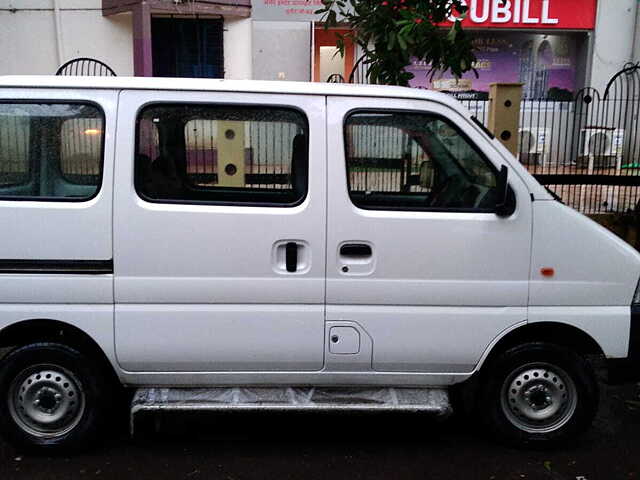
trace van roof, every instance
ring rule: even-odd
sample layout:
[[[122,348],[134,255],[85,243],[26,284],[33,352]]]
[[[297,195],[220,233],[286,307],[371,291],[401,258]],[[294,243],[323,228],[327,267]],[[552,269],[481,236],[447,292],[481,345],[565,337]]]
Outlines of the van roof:
[[[172,90],[207,91],[226,91],[256,93],[342,96],[363,96],[430,100],[445,104],[459,111],[463,110],[460,103],[448,95],[438,92],[421,89],[392,86],[309,82],[246,80],[204,79],[180,78],[139,77],[45,76],[34,75],[30,76],[0,76],[0,88],[68,88],[115,89]]]

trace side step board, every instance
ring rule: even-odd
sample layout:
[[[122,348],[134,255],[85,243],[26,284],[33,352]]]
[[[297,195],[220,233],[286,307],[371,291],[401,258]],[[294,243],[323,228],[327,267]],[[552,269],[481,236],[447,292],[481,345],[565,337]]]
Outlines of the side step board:
[[[440,388],[368,388],[280,387],[268,388],[258,387],[220,387],[216,388],[141,388],[136,391],[131,404],[130,421],[131,435],[134,433],[135,417],[137,413],[147,411],[223,411],[227,410],[318,411],[398,411],[425,412],[441,418],[446,418],[452,411],[447,390]]]

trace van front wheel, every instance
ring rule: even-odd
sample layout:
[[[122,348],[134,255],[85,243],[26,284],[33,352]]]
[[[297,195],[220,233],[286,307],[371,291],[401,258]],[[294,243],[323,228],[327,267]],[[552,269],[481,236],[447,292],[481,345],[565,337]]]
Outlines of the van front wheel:
[[[480,402],[481,416],[487,428],[503,440],[522,445],[550,445],[565,441],[580,434],[590,426],[597,411],[598,395],[597,383],[592,368],[584,359],[568,349],[546,343],[530,343],[513,348],[503,353],[489,365]]]
[[[34,343],[16,349],[3,358],[0,367],[0,429],[11,443],[21,449],[46,451],[61,450],[74,450],[85,447],[97,434],[103,422],[110,392],[95,363],[88,357],[70,347],[54,343]]]

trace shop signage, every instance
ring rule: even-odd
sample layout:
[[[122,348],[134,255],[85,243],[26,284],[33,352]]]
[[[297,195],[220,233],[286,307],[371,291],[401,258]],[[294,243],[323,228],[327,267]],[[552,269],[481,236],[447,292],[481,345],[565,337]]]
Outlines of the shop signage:
[[[468,16],[463,21],[463,26],[481,28],[543,29],[591,30],[595,27],[597,0],[464,0],[469,8]],[[315,15],[315,11],[322,7],[322,0],[252,0],[252,19],[257,20],[284,21],[300,21],[311,22],[320,20],[320,15]],[[456,21],[455,14],[449,21]]]
[[[595,28],[597,0],[463,0],[469,9],[466,17],[463,21],[463,26],[469,27],[523,29],[551,29],[590,30]],[[457,17],[453,14],[449,22],[457,21]]]
[[[317,10],[323,7],[321,0],[252,0],[252,20],[277,21],[297,21],[312,22],[321,20],[321,16],[314,13]]]

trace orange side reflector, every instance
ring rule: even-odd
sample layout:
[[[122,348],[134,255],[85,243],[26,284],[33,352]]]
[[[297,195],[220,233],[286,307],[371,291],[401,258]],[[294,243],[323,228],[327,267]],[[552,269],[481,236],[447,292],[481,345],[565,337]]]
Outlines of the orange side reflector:
[[[555,272],[554,268],[546,267],[544,267],[540,269],[540,273],[543,275],[541,276],[550,277],[554,276]]]

